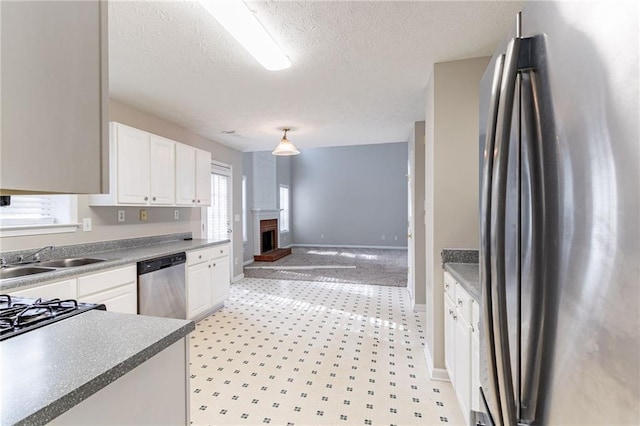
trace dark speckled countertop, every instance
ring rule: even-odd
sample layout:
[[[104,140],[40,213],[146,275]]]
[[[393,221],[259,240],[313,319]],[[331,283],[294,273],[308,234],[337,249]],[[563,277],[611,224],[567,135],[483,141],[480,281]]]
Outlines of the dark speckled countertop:
[[[36,425],[45,424],[95,393],[185,336],[195,328],[193,321],[162,318],[98,311],[90,311],[0,342],[0,395],[1,425],[23,424]]]
[[[62,268],[49,272],[8,279],[0,280],[0,293],[9,293],[23,287],[30,286],[34,284],[73,277],[121,266],[133,264],[140,261],[180,252],[184,252],[209,246],[213,246],[221,244],[228,244],[229,240],[217,241],[202,239],[195,239],[189,240],[179,239],[181,240],[165,241],[139,246],[132,247],[127,243],[135,240],[123,240],[115,241],[110,244],[102,243],[93,245],[89,244],[76,246],[60,247],[54,258],[69,257],[91,257],[107,259],[107,261],[78,267]]]
[[[444,263],[444,270],[450,273],[457,282],[480,304],[481,290],[479,280],[479,265],[476,263]]]

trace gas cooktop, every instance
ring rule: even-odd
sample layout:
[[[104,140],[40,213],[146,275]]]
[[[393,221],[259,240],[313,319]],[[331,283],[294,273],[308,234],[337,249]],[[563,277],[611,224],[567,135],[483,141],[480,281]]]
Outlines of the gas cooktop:
[[[4,295],[0,295],[0,341],[10,338],[76,315],[95,309],[102,310],[106,310],[105,305],[101,304],[82,303],[75,300],[50,299],[50,300],[19,297]]]

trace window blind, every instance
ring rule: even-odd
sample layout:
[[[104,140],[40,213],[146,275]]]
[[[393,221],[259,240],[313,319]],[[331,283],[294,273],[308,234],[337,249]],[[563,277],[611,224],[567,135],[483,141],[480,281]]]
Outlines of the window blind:
[[[51,224],[55,223],[55,219],[53,211],[53,198],[49,196],[38,196],[34,195],[24,196],[11,196],[11,205],[0,207],[0,226],[34,225]]]
[[[230,177],[213,173],[211,175],[212,199],[211,207],[208,208],[208,238],[219,241],[229,239],[230,221],[229,189]]]

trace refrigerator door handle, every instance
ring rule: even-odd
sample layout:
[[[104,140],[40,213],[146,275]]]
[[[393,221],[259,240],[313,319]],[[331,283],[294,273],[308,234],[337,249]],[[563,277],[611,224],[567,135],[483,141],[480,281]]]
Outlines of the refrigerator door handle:
[[[498,108],[493,166],[494,170],[491,193],[491,302],[494,330],[495,360],[502,420],[503,425],[507,426],[516,425],[516,410],[513,380],[509,346],[506,285],[506,263],[505,244],[506,232],[505,228],[507,189],[507,175],[512,115],[513,111],[520,45],[520,38],[514,38],[509,43],[507,47]]]
[[[495,134],[497,122],[498,105],[505,55],[500,55],[496,59],[491,89],[491,95],[489,105],[489,113],[485,143],[481,193],[480,230],[480,280],[482,288],[481,294],[482,300],[483,336],[490,391],[487,396],[488,414],[501,418],[497,374],[495,363],[495,347],[493,331],[494,330],[491,299],[491,243],[490,215],[491,185],[493,174],[493,155],[495,144]]]

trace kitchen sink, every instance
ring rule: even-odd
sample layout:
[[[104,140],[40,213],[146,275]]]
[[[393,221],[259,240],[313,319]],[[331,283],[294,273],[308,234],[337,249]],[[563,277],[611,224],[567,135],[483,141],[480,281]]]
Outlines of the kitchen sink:
[[[0,269],[0,279],[6,279],[20,277],[28,275],[37,274],[47,272],[54,271],[55,269],[51,267],[46,267],[20,266],[16,266],[12,267],[5,267]]]
[[[39,265],[47,267],[58,268],[74,267],[92,264],[106,261],[108,259],[94,258],[66,258],[64,259],[58,259],[40,262]]]

